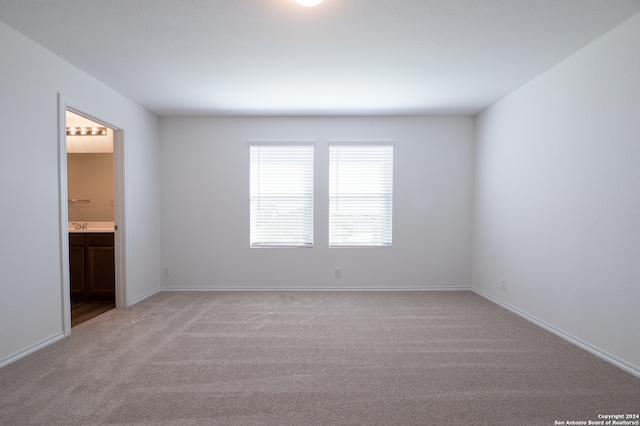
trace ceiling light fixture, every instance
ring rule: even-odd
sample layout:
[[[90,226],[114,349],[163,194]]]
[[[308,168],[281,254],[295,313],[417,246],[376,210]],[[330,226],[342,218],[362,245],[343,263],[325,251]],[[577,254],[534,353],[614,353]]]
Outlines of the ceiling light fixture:
[[[295,0],[297,3],[305,7],[311,7],[316,6],[321,3],[322,3],[323,0]]]
[[[106,127],[66,127],[66,134],[69,136],[103,136],[107,135],[107,131]]]

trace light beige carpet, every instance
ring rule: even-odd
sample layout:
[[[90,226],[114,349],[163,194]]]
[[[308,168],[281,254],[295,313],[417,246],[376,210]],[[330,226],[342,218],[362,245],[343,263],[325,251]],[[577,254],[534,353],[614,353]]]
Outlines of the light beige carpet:
[[[71,336],[0,370],[0,425],[481,425],[554,425],[556,421],[598,420],[598,414],[640,413],[640,380],[470,292],[214,292],[160,293],[129,309],[115,309],[74,328]]]

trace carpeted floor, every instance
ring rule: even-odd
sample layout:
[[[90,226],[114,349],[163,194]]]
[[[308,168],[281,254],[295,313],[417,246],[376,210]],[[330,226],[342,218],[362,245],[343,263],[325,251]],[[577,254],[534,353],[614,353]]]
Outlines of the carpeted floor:
[[[470,292],[185,292],[158,294],[130,308],[112,310],[74,328],[71,336],[0,370],[0,425],[555,425],[570,421],[597,421],[600,415],[640,413],[640,380]]]

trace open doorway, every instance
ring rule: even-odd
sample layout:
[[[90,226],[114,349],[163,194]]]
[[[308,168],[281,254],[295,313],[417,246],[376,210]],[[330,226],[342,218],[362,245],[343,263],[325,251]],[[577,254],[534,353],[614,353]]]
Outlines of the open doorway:
[[[65,334],[69,334],[72,327],[116,307],[125,306],[124,239],[120,236],[124,214],[123,131],[68,106],[61,98],[59,104],[61,129],[60,140],[61,237],[63,280],[63,318]]]
[[[114,243],[115,221],[114,171],[113,142],[114,133],[113,129],[68,110],[66,115],[67,186],[68,204],[69,260],[71,309],[71,327],[75,326],[99,315],[115,307],[115,248]]]

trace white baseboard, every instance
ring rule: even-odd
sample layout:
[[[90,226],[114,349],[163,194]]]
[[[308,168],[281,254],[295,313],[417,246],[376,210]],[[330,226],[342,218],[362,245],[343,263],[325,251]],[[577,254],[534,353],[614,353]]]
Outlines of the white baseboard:
[[[4,367],[43,348],[65,337],[64,333],[60,332],[29,347],[25,349],[13,354],[6,358],[0,360],[0,368]]]
[[[129,307],[134,305],[154,295],[163,291],[163,289],[159,288],[157,288],[130,301],[129,302],[126,307]]]
[[[261,291],[269,292],[270,291],[323,292],[380,292],[403,291],[471,291],[472,287],[462,286],[450,287],[440,286],[436,287],[418,286],[405,286],[401,287],[310,287],[219,287],[163,287],[160,291],[174,292],[183,291],[223,292],[238,292]]]
[[[573,344],[614,365],[626,371],[635,376],[640,378],[640,368],[624,361],[611,354],[553,326],[490,295],[473,287],[473,292],[490,301],[548,331]]]

